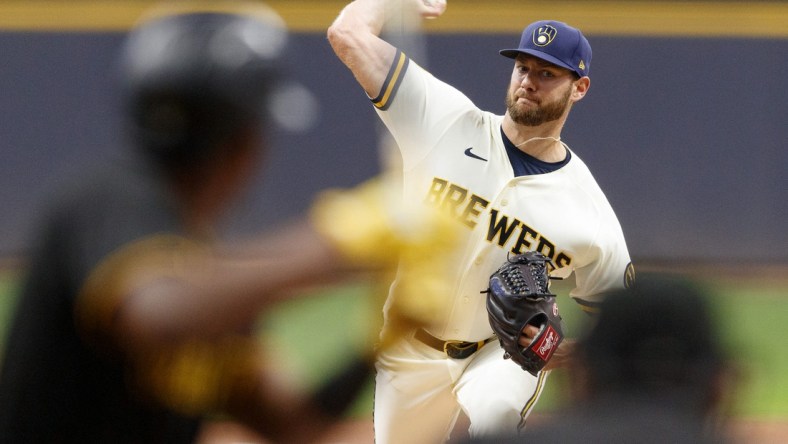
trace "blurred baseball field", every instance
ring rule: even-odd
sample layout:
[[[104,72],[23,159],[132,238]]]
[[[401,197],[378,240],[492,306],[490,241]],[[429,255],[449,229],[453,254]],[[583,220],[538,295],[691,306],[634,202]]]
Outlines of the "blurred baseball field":
[[[722,342],[726,345],[731,361],[737,372],[736,390],[730,394],[730,411],[733,416],[767,420],[785,420],[788,416],[788,354],[783,335],[788,324],[788,286],[783,279],[768,279],[757,276],[747,277],[724,271],[704,274],[696,278],[707,290]],[[312,291],[304,299],[282,305],[274,311],[261,317],[259,332],[271,350],[271,357],[280,363],[283,374],[290,375],[294,383],[312,387],[332,373],[354,350],[371,345],[379,322],[379,302],[368,284],[362,282]],[[5,334],[19,287],[19,270],[13,268],[0,270],[0,351],[3,347]],[[556,369],[536,410],[549,413],[567,401],[567,375]],[[566,295],[571,282],[560,282],[552,288],[559,294],[559,303],[571,337],[581,332],[585,316]],[[352,417],[361,418],[370,417],[372,409],[371,380],[369,388],[359,400],[351,413]]]

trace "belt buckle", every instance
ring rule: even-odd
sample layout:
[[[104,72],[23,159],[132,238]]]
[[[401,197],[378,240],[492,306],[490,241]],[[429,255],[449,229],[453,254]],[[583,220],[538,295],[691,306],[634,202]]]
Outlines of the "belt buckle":
[[[445,341],[443,348],[445,354],[454,359],[466,359],[479,349],[479,342],[450,341]]]

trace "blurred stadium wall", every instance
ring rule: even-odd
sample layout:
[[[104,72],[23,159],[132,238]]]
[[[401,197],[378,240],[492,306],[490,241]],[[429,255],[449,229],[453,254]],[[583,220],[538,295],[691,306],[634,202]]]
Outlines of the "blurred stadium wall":
[[[426,40],[429,69],[468,94],[480,107],[501,113],[512,61],[499,56],[497,50],[517,44],[522,27],[531,21],[548,17],[565,21],[585,30],[594,50],[591,93],[576,107],[562,137],[589,165],[619,215],[634,260],[660,261],[671,259],[706,262],[788,263],[788,237],[785,232],[788,215],[788,100],[788,2],[717,1],[567,1],[563,2],[450,0],[445,17],[428,23]],[[0,257],[21,257],[28,246],[38,203],[65,174],[88,162],[107,161],[122,153],[123,138],[114,73],[114,58],[124,33],[150,1],[48,1],[4,0],[0,5],[0,163]],[[300,133],[278,132],[265,169],[226,225],[226,236],[238,236],[281,221],[307,208],[314,193],[325,187],[353,185],[378,172],[376,118],[363,92],[330,50],[324,31],[345,0],[281,0],[268,2],[284,16],[293,31],[291,71],[317,98],[312,126]],[[292,116],[294,123],[309,116]]]

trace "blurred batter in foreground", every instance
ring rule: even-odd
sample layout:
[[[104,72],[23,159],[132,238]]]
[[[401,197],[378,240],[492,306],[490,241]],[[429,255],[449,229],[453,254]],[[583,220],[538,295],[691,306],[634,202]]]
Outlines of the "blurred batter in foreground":
[[[261,311],[278,301],[294,296],[293,289],[329,280],[360,268],[385,270],[394,266],[389,257],[414,246],[421,248],[419,223],[400,231],[388,225],[374,184],[320,197],[311,216],[249,243],[243,252],[220,247],[212,237],[215,224],[252,173],[265,144],[272,99],[282,81],[280,64],[288,34],[279,16],[259,3],[222,3],[223,8],[194,9],[184,2],[153,11],[128,37],[122,56],[128,123],[133,147],[127,159],[97,170],[87,171],[59,190],[44,209],[6,349],[0,381],[0,440],[7,442],[158,443],[192,443],[205,416],[215,414],[230,415],[270,439],[281,442],[313,442],[350,404],[371,373],[370,352],[363,352],[315,392],[305,396],[282,387],[250,330]],[[387,255],[377,255],[383,245]]]

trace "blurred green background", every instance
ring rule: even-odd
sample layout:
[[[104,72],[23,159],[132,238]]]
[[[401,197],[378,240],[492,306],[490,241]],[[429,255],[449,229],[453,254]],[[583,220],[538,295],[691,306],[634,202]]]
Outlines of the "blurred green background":
[[[785,285],[778,282],[761,284],[755,279],[733,279],[697,278],[699,282],[707,289],[722,343],[726,346],[738,374],[737,391],[731,394],[731,407],[733,415],[763,419],[788,418],[788,357],[781,335],[788,323],[788,295]],[[313,385],[335,370],[354,349],[365,344],[378,321],[375,317],[378,313],[368,287],[361,285],[332,289],[319,296],[287,304],[265,318],[264,329],[271,339],[271,343],[290,372]],[[550,412],[568,401],[568,375],[561,370],[555,370],[536,411]],[[558,283],[554,286],[570,336],[579,334],[586,316],[567,295],[572,284],[571,280]],[[372,415],[372,396],[369,390],[359,401],[353,414],[359,416]]]
[[[762,419],[788,419],[788,355],[782,335],[788,322],[788,296],[785,283],[779,281],[725,276],[695,278],[707,289],[720,335],[738,372],[737,390],[731,394],[731,412],[737,416]],[[283,304],[260,319],[260,334],[269,346],[271,355],[294,384],[308,388],[316,385],[337,370],[347,358],[363,347],[370,347],[380,320],[379,303],[369,284],[360,282],[312,291],[299,300]],[[19,271],[7,269],[0,272],[0,332],[5,333],[19,286]],[[562,406],[567,400],[568,375],[557,369],[553,374],[536,411],[548,412]],[[566,295],[572,283],[565,281],[554,285],[570,337],[581,331],[585,316]],[[372,410],[372,381],[357,402],[350,415],[357,418],[370,417]],[[3,345],[4,334],[0,334],[0,350]]]

